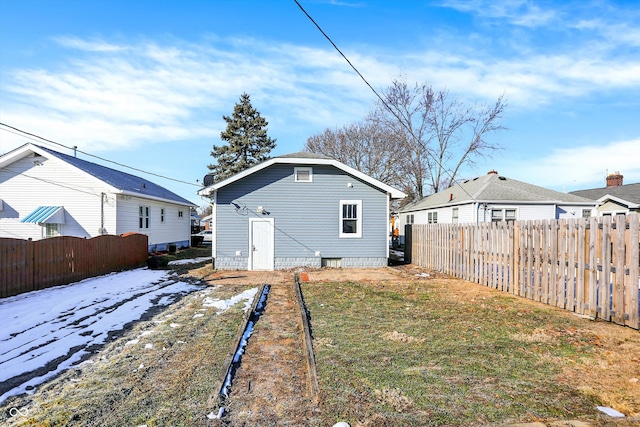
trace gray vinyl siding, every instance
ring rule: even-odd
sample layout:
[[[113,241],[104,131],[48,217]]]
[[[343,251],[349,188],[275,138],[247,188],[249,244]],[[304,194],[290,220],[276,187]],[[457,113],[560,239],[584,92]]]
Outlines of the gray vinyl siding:
[[[248,268],[249,218],[264,217],[256,211],[260,205],[270,214],[265,217],[274,219],[275,235],[275,269],[299,265],[312,265],[320,267],[321,258],[343,258],[342,266],[373,265],[386,265],[388,233],[387,194],[331,166],[275,164],[228,185],[218,190],[216,209],[216,266],[220,268]],[[339,200],[361,200],[362,238],[339,238]],[[294,167],[313,167],[313,182],[294,182]],[[235,208],[231,202],[238,204],[242,209]]]

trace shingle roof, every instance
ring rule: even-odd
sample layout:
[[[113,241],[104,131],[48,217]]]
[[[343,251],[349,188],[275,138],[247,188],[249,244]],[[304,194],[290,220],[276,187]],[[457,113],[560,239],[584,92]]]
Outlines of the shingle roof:
[[[456,205],[474,202],[535,203],[545,202],[554,203],[574,204],[595,205],[595,200],[571,194],[564,193],[548,189],[524,182],[505,177],[494,173],[493,173],[471,179],[405,206],[402,210],[404,212],[449,205]]]
[[[387,193],[394,199],[401,199],[407,196],[405,193],[371,177],[330,157],[313,153],[305,152],[298,152],[274,157],[250,167],[223,180],[213,183],[198,191],[198,195],[209,197],[213,192],[247,176],[259,171],[274,164],[296,164],[300,163],[314,165],[330,165],[358,178]]]
[[[321,159],[334,159],[331,157],[327,156],[310,152],[296,152],[294,153],[286,154],[278,156],[275,157],[280,158],[296,158]]]
[[[193,203],[170,191],[163,187],[143,178],[97,164],[72,156],[67,155],[41,146],[35,146],[40,149],[93,176],[119,190],[131,193],[138,194],[142,197],[158,198],[184,205],[193,205]]]
[[[633,183],[619,186],[589,189],[574,191],[569,194],[590,198],[597,200],[604,196],[610,195],[636,204],[640,204],[640,183]]]

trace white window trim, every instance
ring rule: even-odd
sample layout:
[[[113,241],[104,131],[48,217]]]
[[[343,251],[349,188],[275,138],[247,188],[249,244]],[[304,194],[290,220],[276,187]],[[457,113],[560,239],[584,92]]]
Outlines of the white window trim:
[[[489,221],[491,222],[512,221],[517,221],[518,219],[518,208],[516,207],[495,207],[491,209],[490,217]],[[506,212],[508,211],[512,211],[516,214],[514,218],[506,218]],[[500,219],[495,221],[494,220],[493,212],[499,212],[500,214]]]
[[[339,200],[339,238],[362,238],[362,223],[363,219],[362,200]],[[356,233],[343,233],[343,205],[356,205],[357,207],[356,229]]]
[[[294,181],[297,182],[313,182],[313,168],[311,167],[294,167]],[[299,180],[298,177],[298,172],[300,171],[308,171],[309,175],[309,179],[307,180]]]
[[[150,222],[151,210],[150,206],[143,205],[139,205],[139,221],[138,220],[139,229],[141,230],[150,228]],[[141,221],[142,219],[142,223],[140,223]]]

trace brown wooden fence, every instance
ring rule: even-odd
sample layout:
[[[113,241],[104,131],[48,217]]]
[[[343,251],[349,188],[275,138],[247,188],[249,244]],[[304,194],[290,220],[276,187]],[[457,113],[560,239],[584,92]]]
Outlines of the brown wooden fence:
[[[58,285],[72,283],[83,279],[133,267],[143,264],[148,259],[148,236],[141,234],[131,234],[122,236],[105,235],[88,239],[66,236],[34,241],[15,239],[0,238],[0,298]]]
[[[516,295],[585,315],[640,329],[640,240],[639,235],[640,217],[637,213],[624,216],[592,218],[583,219],[505,222],[470,225],[446,224],[412,225],[411,262],[415,264]]]

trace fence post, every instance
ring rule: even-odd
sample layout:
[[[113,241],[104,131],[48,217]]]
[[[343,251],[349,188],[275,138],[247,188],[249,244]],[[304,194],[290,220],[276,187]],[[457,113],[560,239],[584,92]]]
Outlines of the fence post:
[[[404,259],[405,264],[412,264],[412,244],[413,240],[412,229],[412,224],[406,224],[404,232],[405,236]]]

